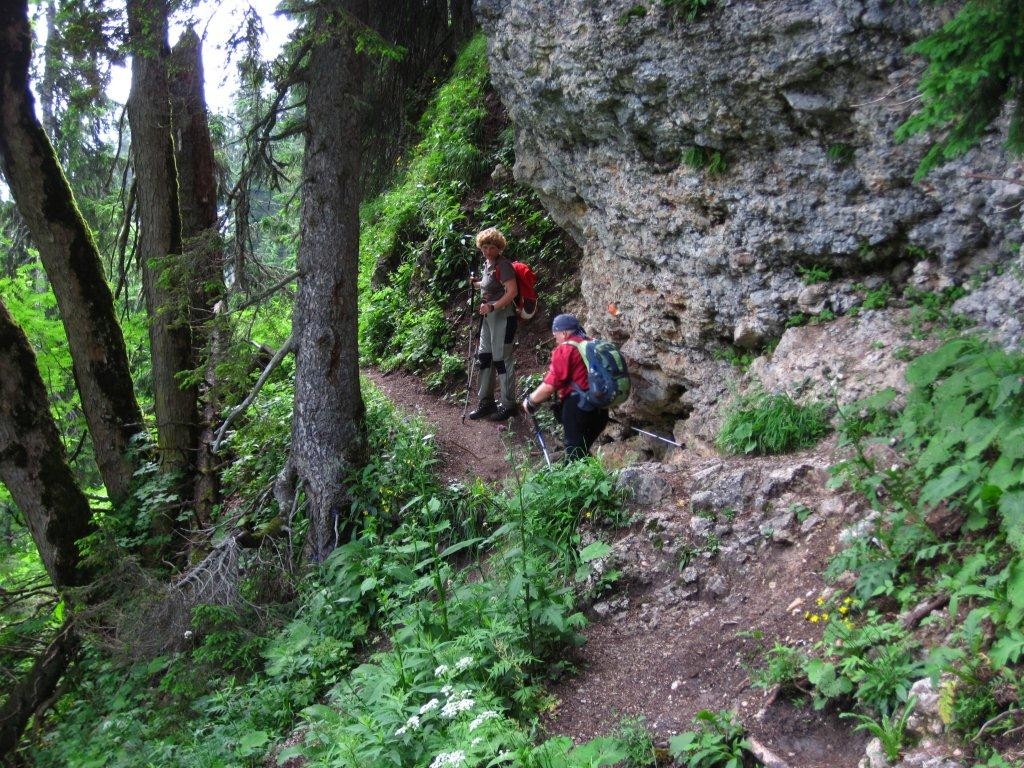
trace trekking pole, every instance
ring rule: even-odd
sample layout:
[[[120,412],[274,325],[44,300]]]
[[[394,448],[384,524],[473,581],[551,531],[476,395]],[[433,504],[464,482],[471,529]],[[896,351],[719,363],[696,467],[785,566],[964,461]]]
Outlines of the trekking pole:
[[[634,427],[629,427],[634,431],[644,435],[646,435],[681,449],[685,447],[684,445],[659,435],[645,430]]]
[[[470,313],[468,346],[467,357],[467,383],[465,403],[461,418],[463,425],[467,416],[473,377],[475,367],[473,364],[473,346],[475,338],[473,331],[473,282],[474,274],[471,270],[469,274],[468,289],[467,308]],[[478,323],[475,336],[479,338],[480,326]],[[482,322],[482,316],[478,315],[481,324]]]
[[[543,436],[540,426],[535,413],[529,413],[534,429],[534,434],[540,446],[547,465],[550,469],[552,465],[550,458]]]

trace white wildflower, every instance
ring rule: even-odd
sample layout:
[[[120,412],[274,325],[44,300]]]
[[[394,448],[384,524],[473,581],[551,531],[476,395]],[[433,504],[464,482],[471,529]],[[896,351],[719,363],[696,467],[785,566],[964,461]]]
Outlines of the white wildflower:
[[[472,665],[473,661],[473,657],[469,656],[464,656],[459,659],[456,663],[454,668],[456,673],[460,673],[466,670]]]
[[[469,725],[468,730],[471,732],[475,730],[487,720],[495,718],[499,716],[497,712],[492,710],[486,710],[475,718]]]
[[[440,702],[437,698],[433,698],[419,708],[419,714],[422,715],[435,709],[440,706]]]
[[[400,727],[395,733],[395,736],[400,737],[406,734],[410,730],[418,730],[420,726],[420,717],[417,715],[411,715],[406,722],[404,726]]]
[[[450,698],[454,692],[454,688],[451,684],[447,684],[442,687],[441,691],[446,698]]]
[[[439,678],[447,674],[450,668],[445,664],[441,664],[435,668],[434,673],[435,678]]]
[[[450,752],[443,752],[438,754],[430,764],[430,768],[442,768],[459,766],[465,763],[466,757],[465,752],[461,750]]]
[[[899,466],[897,463],[893,463],[890,469],[890,471],[894,473],[898,471],[899,470]]]
[[[483,738],[481,737],[474,737],[471,742],[471,746],[474,747],[478,746],[479,744],[483,742]]]
[[[447,719],[453,719],[462,712],[470,710],[475,705],[475,701],[470,698],[456,698],[448,701],[441,710],[441,717]]]

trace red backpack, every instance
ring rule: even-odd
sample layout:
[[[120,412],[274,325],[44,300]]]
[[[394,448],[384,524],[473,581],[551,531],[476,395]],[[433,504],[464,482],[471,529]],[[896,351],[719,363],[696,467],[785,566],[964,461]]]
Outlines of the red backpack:
[[[513,261],[512,265],[516,275],[517,287],[517,296],[514,301],[519,319],[526,321],[530,320],[535,314],[538,306],[538,296],[536,290],[536,275],[526,263],[519,261]]]

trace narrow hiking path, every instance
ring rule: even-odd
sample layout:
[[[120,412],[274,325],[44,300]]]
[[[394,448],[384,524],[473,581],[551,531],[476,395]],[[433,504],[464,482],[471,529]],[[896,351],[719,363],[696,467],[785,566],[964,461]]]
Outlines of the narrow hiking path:
[[[819,634],[803,617],[825,587],[821,575],[841,528],[857,515],[857,503],[826,488],[833,444],[827,442],[816,451],[772,459],[678,457],[673,465],[644,465],[631,471],[645,473],[632,527],[616,534],[610,566],[622,574],[605,595],[589,601],[585,645],[568,653],[572,671],[550,686],[557,703],[542,724],[549,735],[568,735],[578,742],[614,731],[624,718],[641,717],[659,742],[690,727],[693,716],[701,710],[735,710],[753,737],[794,768],[855,768],[867,741],[831,712],[817,712],[754,686],[751,675],[774,642],[809,643]],[[428,392],[417,377],[398,372],[385,375],[372,370],[365,373],[400,409],[432,425],[442,461],[440,471],[447,481],[500,483],[511,469],[510,456],[541,460],[524,419],[512,419],[508,425],[461,420],[464,398],[450,402]],[[784,510],[798,504],[815,513],[801,519]],[[708,511],[734,500],[726,519]]]
[[[384,374],[375,369],[364,369],[363,373],[397,406],[406,413],[422,419],[431,426],[441,462],[439,472],[446,482],[460,482],[469,483],[479,478],[490,484],[499,483],[510,473],[510,451],[517,455],[532,451],[530,431],[522,417],[514,418],[505,423],[463,420],[464,395],[455,402],[450,402],[427,391],[421,379],[411,374],[399,371]],[[475,406],[475,396],[470,402],[470,410]]]

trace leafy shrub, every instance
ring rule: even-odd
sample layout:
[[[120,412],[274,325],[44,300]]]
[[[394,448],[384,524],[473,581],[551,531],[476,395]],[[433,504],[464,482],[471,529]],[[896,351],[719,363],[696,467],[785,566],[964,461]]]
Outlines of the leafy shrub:
[[[653,768],[657,763],[652,736],[642,716],[623,717],[612,735],[621,745],[625,754],[624,763],[631,768],[645,768],[649,766]]]
[[[764,665],[751,672],[751,679],[753,686],[768,690],[776,686],[783,690],[792,690],[804,677],[804,667],[808,660],[807,653],[797,648],[776,642],[773,647],[764,653]]]
[[[914,657],[918,646],[898,623],[880,621],[873,613],[859,626],[850,619],[835,614],[828,620],[823,639],[815,648],[818,655],[805,663],[806,676],[816,690],[815,705],[820,708],[830,699],[852,695],[865,708],[885,716],[891,715],[897,706],[907,701],[912,683],[925,672],[926,665]]]
[[[899,759],[901,751],[905,744],[907,723],[913,710],[916,699],[912,697],[906,704],[901,713],[891,715],[883,714],[878,720],[859,713],[842,713],[840,717],[856,719],[858,723],[854,729],[867,731],[879,739],[885,756],[893,764]]]
[[[826,266],[812,265],[810,266],[798,266],[797,270],[801,280],[807,285],[817,284],[826,282],[832,278],[832,270]]]
[[[528,478],[521,488],[521,501],[528,513],[545,537],[562,544],[567,544],[582,522],[586,521],[597,525],[619,526],[626,522],[622,490],[617,487],[614,477],[608,474],[597,459],[591,457],[584,460],[553,466],[550,471],[537,472]],[[517,505],[520,498],[513,498],[510,504]]]
[[[771,394],[760,391],[742,397],[728,414],[716,440],[719,448],[731,453],[748,453],[769,454],[782,453],[813,445],[829,431],[825,405],[820,402],[801,407],[785,394]]]
[[[864,299],[861,305],[861,309],[872,310],[884,309],[887,305],[892,296],[892,286],[887,283],[883,283],[882,285],[875,289],[866,290]]]
[[[754,764],[750,752],[750,745],[745,738],[745,730],[732,711],[712,712],[704,709],[695,716],[694,721],[698,726],[698,730],[694,732],[685,732],[672,737],[669,742],[669,751],[673,758],[689,768],[743,768]]]

